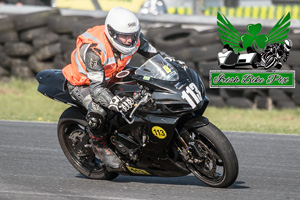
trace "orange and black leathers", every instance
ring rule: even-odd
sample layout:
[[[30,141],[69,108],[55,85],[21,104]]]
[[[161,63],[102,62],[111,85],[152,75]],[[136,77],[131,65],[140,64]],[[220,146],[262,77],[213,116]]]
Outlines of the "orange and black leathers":
[[[129,55],[124,55],[113,49],[104,32],[104,26],[96,26],[88,30],[77,38],[77,45],[71,56],[71,64],[67,65],[63,70],[63,73],[67,80],[73,85],[78,86],[85,85],[89,86],[91,96],[93,100],[103,106],[107,107],[110,102],[113,95],[106,87],[105,80],[113,77],[129,63],[133,55],[137,52],[144,56],[149,58],[157,54],[156,49],[150,45],[145,37],[141,34],[137,45],[136,46],[136,50]]]

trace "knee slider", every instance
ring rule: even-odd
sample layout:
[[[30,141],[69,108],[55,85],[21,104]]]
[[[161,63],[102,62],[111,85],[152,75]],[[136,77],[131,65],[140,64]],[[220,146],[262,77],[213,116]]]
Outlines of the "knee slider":
[[[88,113],[87,118],[88,125],[90,129],[95,130],[100,130],[102,128],[103,124],[103,120],[104,120],[102,116],[100,114],[91,112],[92,113]]]

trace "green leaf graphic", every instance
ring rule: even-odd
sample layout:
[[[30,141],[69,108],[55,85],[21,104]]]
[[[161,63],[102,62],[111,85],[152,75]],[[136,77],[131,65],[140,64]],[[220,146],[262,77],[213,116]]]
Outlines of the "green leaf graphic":
[[[254,36],[258,34],[261,30],[262,26],[259,22],[258,24],[253,25],[255,24],[248,24],[247,26],[247,30],[250,34]]]
[[[219,28],[218,29],[219,35],[223,44],[225,45],[228,44],[233,49],[235,53],[242,51],[250,47],[254,48],[256,50],[260,49],[264,50],[267,44],[276,43],[283,43],[285,39],[287,39],[289,31],[290,21],[290,14],[289,12],[283,16],[281,18],[275,25],[267,35],[263,34],[258,34],[262,31],[262,26],[260,23],[254,24],[247,24],[247,30],[249,34],[244,34],[240,35],[238,31],[235,28],[224,15],[218,12],[217,18],[218,20],[217,24]]]

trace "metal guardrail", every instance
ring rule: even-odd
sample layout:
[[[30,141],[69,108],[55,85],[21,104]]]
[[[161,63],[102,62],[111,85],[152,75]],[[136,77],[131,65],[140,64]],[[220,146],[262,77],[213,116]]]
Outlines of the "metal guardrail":
[[[145,22],[162,23],[184,24],[191,25],[204,25],[209,26],[216,25],[217,20],[216,16],[194,15],[175,15],[177,14],[172,15],[168,14],[156,15],[148,15],[136,14],[140,20]],[[24,14],[42,11],[46,10],[53,9],[52,7],[40,6],[24,6],[18,7],[20,6],[6,5],[0,5],[0,15],[9,15]],[[248,24],[252,24],[261,23],[265,27],[273,27],[277,23],[278,19],[259,19],[227,17],[233,25],[238,26],[245,26]],[[104,11],[93,11],[77,10],[65,9],[61,8],[60,11],[63,16],[89,16],[97,18],[105,17],[108,13]],[[292,19],[291,28],[300,28],[300,21]]]

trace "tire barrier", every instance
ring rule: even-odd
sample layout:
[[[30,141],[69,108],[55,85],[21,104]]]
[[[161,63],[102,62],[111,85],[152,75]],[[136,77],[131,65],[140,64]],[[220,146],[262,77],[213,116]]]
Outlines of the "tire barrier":
[[[159,24],[155,24],[141,21],[143,30],[142,31],[147,37],[150,43],[158,49],[165,52],[171,56],[183,61],[200,75],[207,90],[207,95],[210,99],[210,105],[218,107],[224,107],[228,106],[240,108],[272,109],[273,108],[294,108],[300,105],[300,31],[291,29],[289,35],[294,44],[289,58],[282,68],[283,70],[296,70],[296,88],[274,89],[238,89],[216,88],[209,88],[209,70],[218,70],[217,53],[221,51],[222,47],[216,26],[200,31],[199,29],[185,28],[181,25]],[[82,33],[87,29],[96,25],[104,24],[105,18],[95,18],[84,16],[62,16],[58,10],[54,9],[30,14],[9,16],[0,20],[0,80],[6,79],[12,76],[25,79],[34,77],[40,71],[47,69],[61,69],[70,62],[70,54],[74,50],[77,36]],[[133,57],[130,65],[135,66],[139,66],[147,60],[138,54]]]

